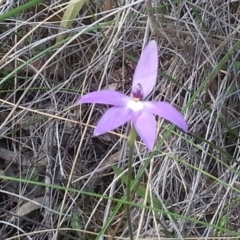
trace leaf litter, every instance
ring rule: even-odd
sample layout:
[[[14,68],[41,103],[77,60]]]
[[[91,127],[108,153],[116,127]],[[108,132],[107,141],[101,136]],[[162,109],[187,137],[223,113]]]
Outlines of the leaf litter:
[[[59,26],[63,15],[61,1],[45,2],[8,19],[0,24],[1,56],[0,77],[8,80],[0,86],[1,95],[0,118],[1,128],[0,161],[1,185],[0,212],[8,211],[1,215],[1,221],[8,222],[10,218],[16,227],[1,223],[0,231],[5,239],[14,239],[23,233],[18,228],[25,232],[33,239],[53,239],[53,231],[41,232],[49,227],[53,228],[60,239],[95,239],[95,234],[107,225],[107,219],[115,208],[115,202],[110,203],[101,198],[92,197],[30,184],[3,180],[4,176],[16,177],[20,179],[36,180],[43,183],[71,187],[102,195],[120,198],[124,193],[124,184],[114,176],[111,165],[117,165],[123,170],[129,155],[123,149],[126,145],[127,129],[124,127],[100,137],[92,137],[93,129],[102,113],[108,108],[103,106],[71,107],[79,97],[86,93],[100,89],[112,89],[129,94],[134,69],[141,53],[143,44],[154,38],[158,43],[160,64],[157,84],[150,100],[170,102],[180,110],[185,108],[184,112],[190,126],[190,136],[184,137],[174,130],[172,135],[166,136],[169,124],[158,121],[158,139],[159,145],[153,159],[152,171],[147,166],[141,178],[141,185],[151,184],[151,194],[177,214],[199,220],[205,223],[222,226],[237,233],[239,229],[239,143],[239,70],[237,66],[239,59],[239,44],[219,68],[215,67],[238,42],[238,34],[239,4],[235,1],[160,1],[155,6],[155,1],[151,3],[154,15],[150,16],[146,11],[145,1],[137,1],[133,3],[114,2],[106,1],[102,3],[83,5],[70,30]],[[220,236],[226,238],[232,235],[226,231],[222,232],[213,227],[180,218],[175,222],[166,215],[145,210],[144,218],[140,217],[142,209],[134,207],[134,224],[142,239],[157,239],[161,228],[159,221],[171,232],[173,237],[181,239]],[[115,214],[105,233],[115,233],[107,239],[127,237],[127,226],[122,223],[117,227],[119,217]],[[149,155],[148,150],[138,141],[134,164],[135,178]],[[55,45],[58,32],[66,33],[67,37],[76,37],[71,41],[66,38],[64,43],[50,50],[45,50]],[[5,1],[0,10],[6,13],[9,9],[18,6],[12,1]],[[143,199],[136,194],[132,202],[141,203]],[[41,57],[31,60],[34,56],[43,52]],[[24,221],[17,222],[21,216],[25,216]],[[81,233],[74,231],[73,223]],[[77,226],[75,211],[80,222]],[[65,226],[70,227],[67,231],[62,231]],[[30,62],[18,69],[25,61]],[[193,94],[202,89],[196,96]],[[37,205],[32,202],[39,200]],[[133,57],[130,61],[128,55]]]

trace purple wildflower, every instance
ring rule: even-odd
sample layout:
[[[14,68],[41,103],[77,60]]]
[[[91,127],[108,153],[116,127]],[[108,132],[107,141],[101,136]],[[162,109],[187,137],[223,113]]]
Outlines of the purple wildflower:
[[[134,74],[133,79],[132,90],[131,97],[116,91],[106,90],[96,91],[85,95],[77,101],[78,104],[87,103],[94,103],[114,105],[114,106],[105,112],[105,113],[99,121],[94,131],[95,136],[105,133],[119,127],[129,121],[132,122],[136,130],[144,143],[145,143],[149,150],[153,149],[156,136],[156,121],[154,115],[157,115],[165,119],[174,124],[186,132],[189,130],[186,122],[180,112],[179,112],[170,104],[166,102],[154,101],[143,101],[151,92],[156,82],[158,69],[157,44],[153,39],[145,48],[142,53]]]

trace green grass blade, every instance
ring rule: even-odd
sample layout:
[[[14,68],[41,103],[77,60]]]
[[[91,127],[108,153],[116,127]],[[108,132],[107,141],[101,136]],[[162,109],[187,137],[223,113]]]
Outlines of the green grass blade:
[[[42,2],[44,1],[42,0],[33,0],[31,1],[30,1],[11,10],[1,15],[0,16],[0,22],[2,22],[8,18],[14,17],[20,13],[28,9],[33,7]]]
[[[87,2],[87,0],[70,0],[68,5],[65,11],[61,21],[60,26],[61,28],[65,28],[68,29],[72,27],[74,19],[76,18],[79,12],[82,8],[85,2]],[[65,36],[62,34],[57,37],[56,43],[57,43],[63,40]],[[63,32],[61,31],[63,30],[59,30],[59,33]]]

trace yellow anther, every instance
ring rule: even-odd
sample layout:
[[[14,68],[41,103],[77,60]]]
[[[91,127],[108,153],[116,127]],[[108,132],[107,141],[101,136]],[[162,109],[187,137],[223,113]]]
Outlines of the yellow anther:
[[[134,98],[133,96],[133,100],[137,102],[140,101],[140,98]]]

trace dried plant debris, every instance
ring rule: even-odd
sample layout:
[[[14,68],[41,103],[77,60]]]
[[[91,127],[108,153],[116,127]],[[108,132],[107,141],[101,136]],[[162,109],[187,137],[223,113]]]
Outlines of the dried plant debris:
[[[164,239],[166,230],[173,239],[226,239],[239,236],[240,222],[239,217],[239,205],[240,177],[239,173],[240,89],[239,21],[240,17],[239,1],[208,0],[188,1],[157,0],[153,1],[85,1],[69,22],[65,22],[63,17],[70,1],[17,1],[7,0],[0,3],[0,239],[98,239],[125,239],[129,237],[124,208],[117,200],[124,199],[127,162],[129,158],[128,143],[128,129],[126,125],[100,136],[93,137],[94,130],[101,117],[111,106],[85,104],[80,106],[75,103],[82,96],[96,90],[115,90],[130,96],[133,73],[144,46],[153,39],[158,43],[158,75],[156,85],[147,100],[169,102],[184,115],[189,126],[189,134],[185,135],[160,118],[156,118],[157,132],[155,152],[149,152],[139,137],[134,154],[133,179],[137,185],[132,191],[132,203],[139,206],[132,206],[132,220],[136,239]],[[122,170],[122,178],[114,172],[113,165]],[[138,207],[145,204],[148,208]]]

